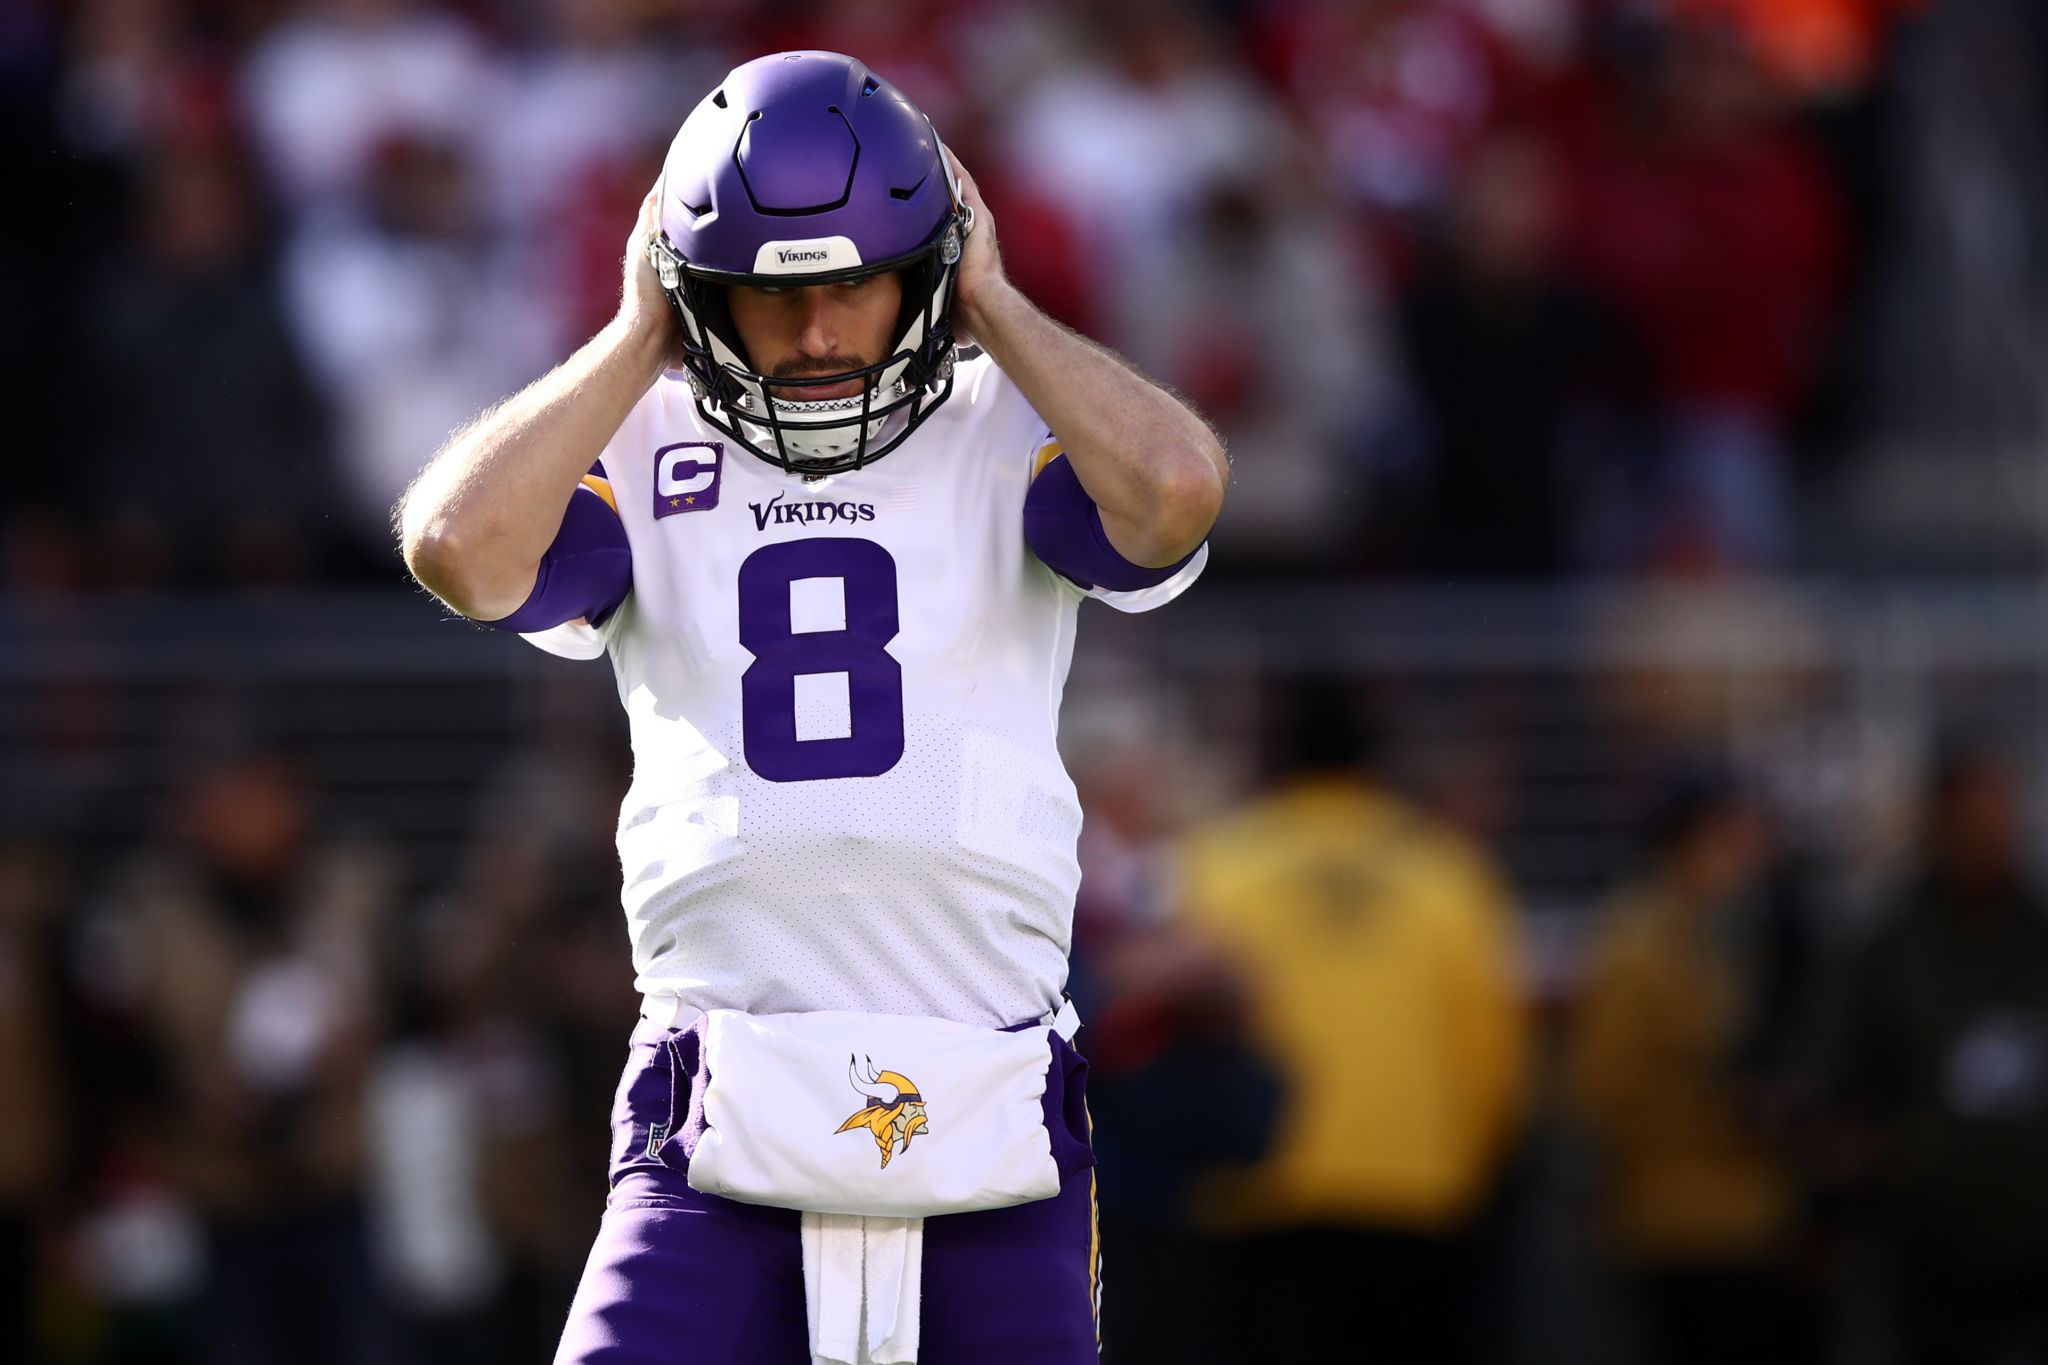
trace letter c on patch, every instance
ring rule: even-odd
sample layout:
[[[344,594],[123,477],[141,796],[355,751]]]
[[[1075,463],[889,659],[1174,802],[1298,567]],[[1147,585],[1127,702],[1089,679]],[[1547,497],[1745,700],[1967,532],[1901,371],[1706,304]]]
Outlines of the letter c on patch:
[[[723,449],[719,442],[685,442],[659,448],[655,456],[654,516],[658,518],[683,512],[711,510],[717,506],[722,469]]]

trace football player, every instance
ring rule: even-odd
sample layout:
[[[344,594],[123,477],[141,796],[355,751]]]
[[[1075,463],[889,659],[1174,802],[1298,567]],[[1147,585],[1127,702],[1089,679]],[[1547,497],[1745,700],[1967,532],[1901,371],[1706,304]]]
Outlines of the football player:
[[[1004,278],[994,216],[926,119],[902,94],[848,56],[790,51],[740,65],[688,115],[629,242],[618,316],[562,365],[451,438],[400,504],[403,551],[417,579],[456,611],[573,658],[609,654],[630,724],[636,769],[617,835],[642,1013],[613,1117],[612,1192],[557,1360],[717,1364],[811,1360],[797,1213],[698,1193],[679,1143],[694,1080],[685,1029],[705,1011],[868,1011],[1012,1030],[1059,1011],[1077,880],[1078,802],[1054,743],[1080,600],[1143,611],[1175,598],[1200,574],[1228,475],[1210,426],[1179,399],[1041,313]],[[931,1218],[923,1229],[921,1359],[1054,1365],[1096,1356],[1093,1179],[1083,1169],[1040,1201]],[[1077,1060],[1047,1087],[1046,1114],[1085,1141]],[[932,1099],[931,1134],[896,1164],[921,1162],[945,1136],[944,1108]]]

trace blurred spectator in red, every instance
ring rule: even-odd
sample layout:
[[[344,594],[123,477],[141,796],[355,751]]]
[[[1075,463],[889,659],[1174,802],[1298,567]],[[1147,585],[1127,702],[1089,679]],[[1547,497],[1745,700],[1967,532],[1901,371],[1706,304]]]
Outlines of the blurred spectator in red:
[[[1760,985],[1741,933],[1744,904],[1760,890],[1767,840],[1755,804],[1724,783],[1692,778],[1679,784],[1654,823],[1643,868],[1604,908],[1570,1039],[1570,1088],[1598,1158],[1596,1214],[1607,1253],[1641,1298],[1656,1360],[1676,1365],[1737,1360],[1801,1365],[1816,1358],[1812,1324],[1800,1316],[1786,1270],[1795,1201],[1786,1150],[1760,1123],[1761,1089],[1742,1073],[1742,1053],[1752,1034]]]
[[[1510,58],[1478,5],[1434,3],[1430,0],[1293,0],[1257,7],[1250,21],[1259,62],[1301,109],[1329,174],[1344,199],[1371,215],[1406,217],[1427,214],[1449,200],[1466,155],[1500,109]]]
[[[816,49],[853,54],[909,96],[950,143],[973,105],[989,93],[976,87],[983,74],[963,58],[967,42],[963,29],[981,17],[977,12],[991,7],[975,0],[789,0],[773,6],[757,6],[741,42],[746,56],[783,50]],[[1053,16],[1040,14],[1040,27]],[[1009,55],[1013,63],[1023,54],[1013,51]]]
[[[1272,1154],[1252,1168],[1211,1183],[1206,1206],[1229,1231],[1237,1308],[1219,1334],[1220,1360],[1456,1362],[1476,1357],[1485,1307],[1476,1232],[1517,1146],[1523,1113],[1528,1044],[1508,890],[1488,853],[1393,791],[1374,775],[1345,691],[1326,683],[1298,688],[1282,719],[1288,735],[1278,788],[1188,835],[1177,890],[1189,924],[1222,942],[1251,983],[1253,1040],[1278,1064],[1286,1089]],[[1228,1107],[1236,1096],[1220,1089],[1213,1104]]]
[[[1423,402],[1427,464],[1411,555],[1423,567],[1467,576],[1552,575],[1570,566],[1574,538],[1572,438],[1600,387],[1614,382],[1624,344],[1609,320],[1567,277],[1561,260],[1562,200],[1557,168],[1550,149],[1532,136],[1506,133],[1481,144],[1459,186],[1442,247],[1429,255],[1404,304],[1408,374]]]
[[[1897,1258],[1896,1325],[1905,1365],[1975,1365],[2048,1359],[2048,1070],[2048,912],[2024,865],[2023,795],[2005,748],[1965,743],[1940,758],[1929,787],[1922,868],[1890,917],[1849,958],[1825,1035],[1824,1072],[1834,1112],[1833,1176],[1866,1198]]]
[[[365,1081],[381,992],[380,946],[393,905],[390,867],[373,845],[334,837],[320,825],[315,795],[286,760],[261,751],[210,761],[179,795],[173,839],[126,868],[114,887],[115,912],[123,922],[141,1017],[166,1051],[169,1091],[145,1132],[150,1153],[201,1218],[207,1240],[202,1360],[230,1365],[317,1361],[337,1365],[384,1365],[394,1351],[364,1223]]]
[[[1675,22],[1649,36],[1656,58],[1646,64],[1638,52],[1616,64],[1620,86],[1582,159],[1573,221],[1576,252],[1591,284],[1641,338],[1660,408],[1648,469],[1634,472],[1595,557],[1613,566],[1757,569],[1785,566],[1793,545],[1789,423],[1809,391],[1829,343],[1848,250],[1836,186],[1818,150],[1789,118],[1786,100],[1741,41],[1719,24]]]

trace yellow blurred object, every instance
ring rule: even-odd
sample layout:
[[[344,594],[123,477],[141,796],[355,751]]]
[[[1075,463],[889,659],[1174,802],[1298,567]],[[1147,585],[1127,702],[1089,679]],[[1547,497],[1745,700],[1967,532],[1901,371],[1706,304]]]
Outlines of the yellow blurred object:
[[[1288,1090],[1273,1151],[1260,1166],[1217,1178],[1205,1193],[1201,1216],[1231,1230],[1346,1222],[1433,1232],[1452,1229],[1486,1197],[1523,1107],[1527,1038],[1504,886],[1483,852],[1447,825],[1360,780],[1320,776],[1303,780],[1193,833],[1180,866],[1183,913],[1230,948],[1251,981],[1256,1039],[1285,1074]]]
[[[1625,892],[1609,907],[1574,1026],[1569,1063],[1573,1098],[1603,1157],[1599,1207],[1601,1225],[1619,1254],[1647,1263],[1744,1258],[1768,1252],[1785,1230],[1791,1203],[1787,1180],[1767,1150],[1743,1125],[1741,1099],[1728,1063],[1742,990],[1734,967],[1710,939],[1701,921],[1652,888]]]

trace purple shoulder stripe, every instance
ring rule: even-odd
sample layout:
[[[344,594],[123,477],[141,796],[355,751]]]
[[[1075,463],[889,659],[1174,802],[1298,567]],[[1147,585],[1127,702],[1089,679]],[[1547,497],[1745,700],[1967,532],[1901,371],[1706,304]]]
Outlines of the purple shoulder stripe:
[[[631,558],[626,531],[618,515],[597,492],[581,486],[572,494],[558,533],[542,559],[534,588],[525,603],[507,617],[485,623],[493,628],[523,633],[541,631],[580,618],[600,626],[623,601],[631,587]]]
[[[1065,455],[1054,457],[1034,479],[1026,496],[1023,516],[1025,541],[1045,564],[1084,589],[1098,588],[1118,592],[1145,589],[1167,581],[1193,558],[1193,552],[1176,563],[1160,567],[1139,566],[1125,559],[1112,545],[1103,528],[1100,514]]]

